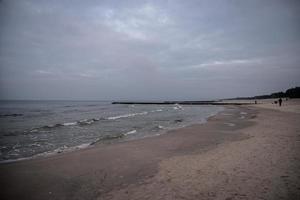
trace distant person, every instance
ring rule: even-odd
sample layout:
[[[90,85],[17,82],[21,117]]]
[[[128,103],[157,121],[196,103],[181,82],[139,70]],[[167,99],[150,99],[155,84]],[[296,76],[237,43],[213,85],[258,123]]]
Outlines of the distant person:
[[[255,104],[257,104],[257,101],[255,99]]]
[[[279,106],[283,105],[282,104],[282,99],[281,98],[277,101],[279,102]]]

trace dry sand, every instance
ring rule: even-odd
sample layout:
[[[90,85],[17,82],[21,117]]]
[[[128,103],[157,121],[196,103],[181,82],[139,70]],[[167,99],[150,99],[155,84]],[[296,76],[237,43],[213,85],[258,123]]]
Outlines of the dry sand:
[[[212,118],[205,125],[196,125],[176,130],[164,135],[156,137],[110,145],[101,145],[93,148],[51,157],[15,163],[0,165],[1,188],[0,195],[3,199],[124,199],[220,199],[228,200],[233,199],[300,199],[300,114],[295,112],[285,112],[257,107],[235,107],[231,106],[218,115]]]
[[[270,109],[279,110],[285,112],[289,112],[300,113],[300,99],[289,99],[281,98],[284,100],[282,102],[282,106],[278,106],[280,105],[273,103],[276,101],[278,101],[278,99],[261,99],[257,100],[257,104],[253,105],[253,106],[262,108],[266,108]],[[255,100],[224,100],[223,103],[249,103],[254,104]]]
[[[256,105],[254,105],[258,107],[271,109],[278,110],[285,112],[290,112],[299,113],[300,115],[300,99],[289,99],[287,100],[283,99],[282,106],[277,105],[279,104],[274,104],[274,101],[278,101],[278,99],[268,99],[264,100],[258,101],[260,103]]]

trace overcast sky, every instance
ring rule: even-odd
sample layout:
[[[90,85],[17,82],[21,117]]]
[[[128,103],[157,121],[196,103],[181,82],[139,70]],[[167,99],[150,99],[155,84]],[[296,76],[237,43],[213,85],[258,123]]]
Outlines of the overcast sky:
[[[300,1],[294,0],[250,0],[246,1],[234,0],[221,0],[193,1],[171,0],[167,1],[93,0],[0,0],[0,99],[61,99],[84,100],[199,100],[265,94],[300,85]]]

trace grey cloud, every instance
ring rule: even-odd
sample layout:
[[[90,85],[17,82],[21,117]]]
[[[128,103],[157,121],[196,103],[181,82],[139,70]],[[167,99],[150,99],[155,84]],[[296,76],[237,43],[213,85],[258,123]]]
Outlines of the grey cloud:
[[[2,28],[0,34],[0,98],[5,99],[102,99],[106,100],[117,99],[151,99],[155,100],[170,99],[207,99],[267,93],[285,89],[300,84],[299,77],[300,73],[299,60],[300,44],[299,40],[300,30],[300,5],[298,1],[210,1],[206,0],[200,1],[93,1],[65,0],[61,1],[3,0],[0,4],[0,22]]]

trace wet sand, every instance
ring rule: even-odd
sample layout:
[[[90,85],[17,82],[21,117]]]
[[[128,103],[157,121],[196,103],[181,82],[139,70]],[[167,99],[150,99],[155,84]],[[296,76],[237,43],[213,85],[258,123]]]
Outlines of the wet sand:
[[[229,106],[225,111],[211,118],[207,124],[195,125],[172,131],[160,136],[108,145],[100,145],[87,149],[44,158],[0,165],[0,180],[1,188],[0,193],[1,199],[171,199],[295,199],[300,198],[300,159],[299,155],[300,145],[300,113],[285,112],[255,107],[245,107]]]

